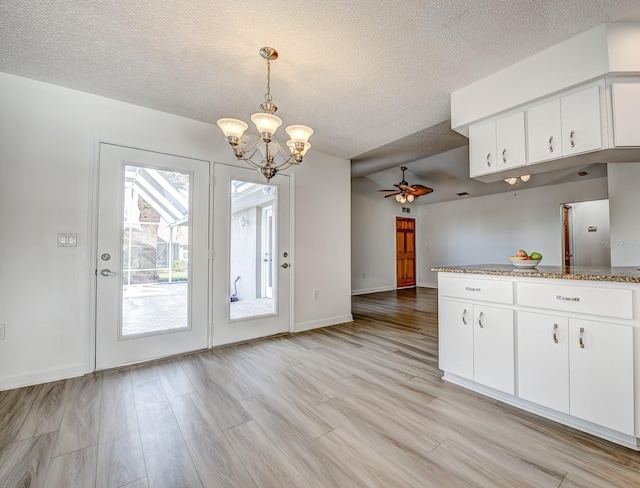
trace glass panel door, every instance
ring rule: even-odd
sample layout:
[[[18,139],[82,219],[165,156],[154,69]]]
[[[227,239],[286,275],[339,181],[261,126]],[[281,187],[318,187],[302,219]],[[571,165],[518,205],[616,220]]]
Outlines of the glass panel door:
[[[214,239],[215,250],[213,288],[213,344],[218,345],[242,341],[290,331],[290,276],[291,256],[290,249],[289,176],[279,175],[268,183],[254,170],[215,164],[216,184],[214,188],[214,218],[217,228],[227,228],[227,232],[216,232]]]
[[[96,368],[101,369],[206,348],[208,329],[209,166],[207,162],[107,144],[100,144],[98,216],[98,252],[96,263]]]

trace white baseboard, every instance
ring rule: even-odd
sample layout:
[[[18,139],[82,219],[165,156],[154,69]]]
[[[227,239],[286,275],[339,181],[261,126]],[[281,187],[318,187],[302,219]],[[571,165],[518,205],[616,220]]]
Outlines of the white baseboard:
[[[301,332],[324,327],[345,323],[354,321],[352,314],[345,315],[317,320],[298,323],[294,325],[294,332]]]
[[[393,286],[389,287],[381,287],[366,289],[352,290],[351,294],[353,295],[357,295],[373,293],[396,290],[396,286]]]
[[[417,287],[432,288],[436,289],[438,288],[437,283],[418,283]]]
[[[27,374],[14,376],[0,376],[0,391],[8,390],[22,387],[29,386],[60,380],[81,376],[86,373],[84,364],[77,364],[64,367],[45,369],[31,372]]]

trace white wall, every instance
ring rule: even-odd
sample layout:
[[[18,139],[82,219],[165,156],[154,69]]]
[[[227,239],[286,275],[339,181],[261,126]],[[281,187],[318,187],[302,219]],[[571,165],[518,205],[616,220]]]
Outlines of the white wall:
[[[609,244],[610,240],[609,205],[608,199],[575,203],[568,203],[572,208],[573,220],[572,224],[573,236],[573,264],[577,266],[611,266],[611,257]],[[589,231],[589,227],[595,227],[595,231]]]
[[[12,387],[78,375],[91,370],[93,358],[88,352],[93,322],[90,314],[93,265],[90,247],[90,200],[95,139],[100,138],[145,149],[234,164],[235,160],[218,129],[212,125],[0,72],[0,324],[6,324],[6,339],[0,342],[0,390]],[[296,172],[296,246],[295,318],[305,328],[331,324],[340,319],[350,319],[349,161],[311,152]],[[55,238],[59,232],[78,233],[78,248],[57,248]],[[313,300],[311,289],[322,289],[320,300]]]
[[[437,273],[429,271],[431,267],[438,266],[478,264],[509,264],[508,257],[521,249],[531,252],[536,251],[543,255],[542,265],[560,265],[562,261],[562,246],[561,203],[607,198],[607,179],[600,178],[576,182],[529,189],[499,194],[422,206],[420,210],[420,243],[421,269],[430,277],[424,281],[433,286],[437,286]]]
[[[352,267],[351,271],[352,289],[353,294],[368,293],[396,289],[396,263],[395,216],[417,217],[417,207],[412,205],[405,205],[413,211],[409,214],[403,214],[400,205],[392,198],[384,198],[384,194],[377,191],[383,188],[366,177],[352,178],[351,227],[352,238],[351,259]],[[420,280],[419,272],[417,276],[418,284]]]
[[[610,163],[608,168],[609,202],[610,212],[611,266],[633,266],[640,267],[640,194],[637,187],[640,182],[640,163]]]

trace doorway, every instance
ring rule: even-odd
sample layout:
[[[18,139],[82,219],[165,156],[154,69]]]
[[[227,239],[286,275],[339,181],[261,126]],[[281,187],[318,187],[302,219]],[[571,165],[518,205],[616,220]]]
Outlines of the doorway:
[[[562,204],[562,240],[563,260],[564,266],[611,266],[609,203],[608,199],[566,203]]]
[[[99,148],[97,253],[96,262],[96,369],[100,370],[151,359],[175,355],[207,347],[208,309],[209,162],[109,144],[101,143]]]
[[[407,288],[416,286],[416,262],[415,239],[415,219],[403,217],[396,217],[396,260],[397,282],[397,288]]]
[[[212,345],[216,346],[249,340],[291,331],[290,291],[292,258],[290,236],[290,177],[279,174],[267,184],[259,173],[251,169],[215,164],[214,215],[217,230],[214,234],[213,295],[213,324]]]

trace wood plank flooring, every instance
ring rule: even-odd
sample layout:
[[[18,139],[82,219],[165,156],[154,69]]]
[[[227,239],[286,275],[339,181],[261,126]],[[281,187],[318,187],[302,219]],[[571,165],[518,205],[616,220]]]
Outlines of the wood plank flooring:
[[[32,387],[0,392],[0,487],[86,488],[101,487],[155,488],[200,487],[272,488],[341,487],[464,487],[619,488],[640,486],[640,454],[443,382],[437,366],[437,291],[419,288],[353,297],[354,322],[299,334],[278,337]]]

